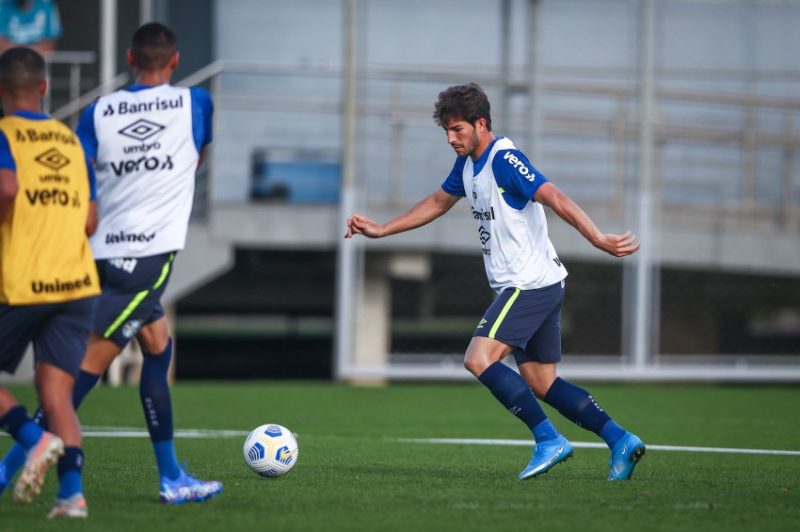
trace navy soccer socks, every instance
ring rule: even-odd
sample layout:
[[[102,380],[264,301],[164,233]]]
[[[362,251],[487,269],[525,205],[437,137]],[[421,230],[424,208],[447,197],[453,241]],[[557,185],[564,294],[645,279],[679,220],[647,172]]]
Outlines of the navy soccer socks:
[[[164,352],[155,355],[144,352],[140,383],[140,397],[160,476],[173,480],[180,476],[180,469],[174,447],[172,414],[170,393],[168,383],[168,372],[172,355],[172,339],[170,338]]]
[[[25,452],[37,444],[43,433],[43,429],[34,423],[32,419],[28,417],[27,412],[24,407],[20,405],[16,405],[9,410],[4,416],[0,417],[0,425],[6,432],[10,434],[23,450],[22,451],[24,463]]]
[[[551,440],[559,436],[558,432],[547,418],[532,391],[523,378],[516,372],[500,362],[495,362],[486,369],[478,378],[504,407],[526,424],[531,431],[536,442]]]
[[[606,444],[610,447],[624,435],[625,431],[601,408],[590,394],[585,390],[558,377],[543,398],[545,402],[555,408],[564,416],[579,426],[593,432],[602,438]]]
[[[84,457],[82,449],[78,447],[66,447],[64,455],[59,458],[57,467],[59,482],[58,499],[66,499],[78,493],[82,493],[82,470],[84,462]]]

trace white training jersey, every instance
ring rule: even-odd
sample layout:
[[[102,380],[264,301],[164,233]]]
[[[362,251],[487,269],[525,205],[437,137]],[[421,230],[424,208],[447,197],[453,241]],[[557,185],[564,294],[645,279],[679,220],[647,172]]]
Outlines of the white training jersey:
[[[526,290],[546,287],[562,281],[568,274],[557,255],[548,235],[547,224],[543,207],[532,199],[537,189],[547,181],[516,148],[511,140],[501,137],[494,140],[476,162],[469,157],[459,157],[451,173],[442,187],[447,193],[466,197],[471,209],[483,253],[486,273],[490,285],[497,293],[510,286]]]
[[[155,86],[136,86],[101,97],[84,114],[78,128],[78,134],[88,154],[95,159],[99,224],[90,242],[96,259],[150,256],[182,249],[185,243],[194,190],[195,176],[201,148],[210,140],[210,99],[204,90],[176,87],[166,84]],[[197,97],[208,100],[198,106]],[[198,127],[207,129],[198,136]]]

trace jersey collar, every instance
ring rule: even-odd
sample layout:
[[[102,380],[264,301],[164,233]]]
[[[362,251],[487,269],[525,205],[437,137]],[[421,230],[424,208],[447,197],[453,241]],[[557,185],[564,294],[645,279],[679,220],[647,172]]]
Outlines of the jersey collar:
[[[166,84],[158,85],[150,85],[140,84],[138,83],[126,88],[127,91],[132,92],[138,92],[140,91],[154,88],[159,87]]]
[[[50,118],[49,115],[26,110],[15,111],[12,115],[28,119],[35,120],[42,120]]]
[[[473,162],[473,175],[476,175],[481,172],[495,143],[499,140],[503,138],[502,136],[496,136],[487,146],[484,151],[481,155],[477,160]]]

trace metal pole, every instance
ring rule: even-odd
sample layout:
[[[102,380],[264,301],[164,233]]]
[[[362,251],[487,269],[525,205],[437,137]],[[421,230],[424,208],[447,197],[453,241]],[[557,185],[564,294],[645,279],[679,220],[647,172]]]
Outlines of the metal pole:
[[[45,78],[47,85],[47,89],[42,99],[42,108],[45,114],[49,114],[50,112],[51,101],[52,87],[51,64],[50,62],[45,62]]]
[[[144,24],[155,20],[155,10],[154,6],[155,0],[140,0],[140,24]]]
[[[510,0],[502,0],[500,7],[500,75],[500,87],[501,95],[499,113],[499,127],[505,131],[504,135],[511,135],[509,128],[509,96],[511,41],[511,4]]]
[[[105,82],[111,79],[116,75],[117,65],[117,0],[101,0],[100,35],[100,63],[99,74],[101,83]]]
[[[80,87],[81,75],[81,67],[80,63],[74,63],[70,65],[70,79],[69,83],[70,87],[69,92],[69,101],[72,102],[79,98],[81,86]],[[70,118],[70,126],[73,130],[76,127],[78,119],[78,115],[76,114]]]
[[[535,166],[540,159],[542,151],[540,145],[542,136],[539,100],[540,76],[538,46],[540,0],[528,0],[527,55],[527,86],[528,92],[526,125],[527,129],[527,142],[526,151]]]
[[[347,217],[353,212],[356,205],[355,133],[356,121],[356,21],[358,5],[358,0],[345,0],[345,17],[344,26],[345,41],[343,123],[342,175],[340,193],[339,231],[343,234]],[[334,368],[335,378],[340,381],[347,377],[350,366],[349,361],[352,356],[355,343],[353,337],[355,313],[356,264],[357,242],[339,238],[337,247],[336,298],[336,331]]]
[[[652,182],[653,178],[653,147],[654,77],[656,20],[655,13],[656,9],[655,0],[643,0],[641,5],[640,40],[641,57],[640,62],[640,92],[639,119],[640,123],[638,168],[640,180],[638,203],[638,235],[642,245],[637,257],[635,276],[635,296],[633,337],[632,342],[634,367],[638,370],[643,370],[648,360],[651,347],[651,307],[653,303],[652,284],[653,251],[654,247]]]

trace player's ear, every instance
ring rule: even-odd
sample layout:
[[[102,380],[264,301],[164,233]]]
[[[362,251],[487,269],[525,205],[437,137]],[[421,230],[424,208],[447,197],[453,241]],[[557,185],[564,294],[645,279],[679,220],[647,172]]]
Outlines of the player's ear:
[[[136,63],[134,55],[131,49],[127,49],[126,54],[126,60],[129,66],[132,67],[136,67]]]
[[[481,117],[476,120],[475,124],[476,132],[481,133],[488,130],[487,126],[487,122],[485,118]]]
[[[174,51],[170,57],[169,64],[171,70],[175,70],[177,67],[179,63],[180,58],[180,54],[178,51]]]
[[[43,97],[46,93],[48,84],[46,79],[41,79],[43,80],[40,80],[38,89],[39,91],[39,96]]]

